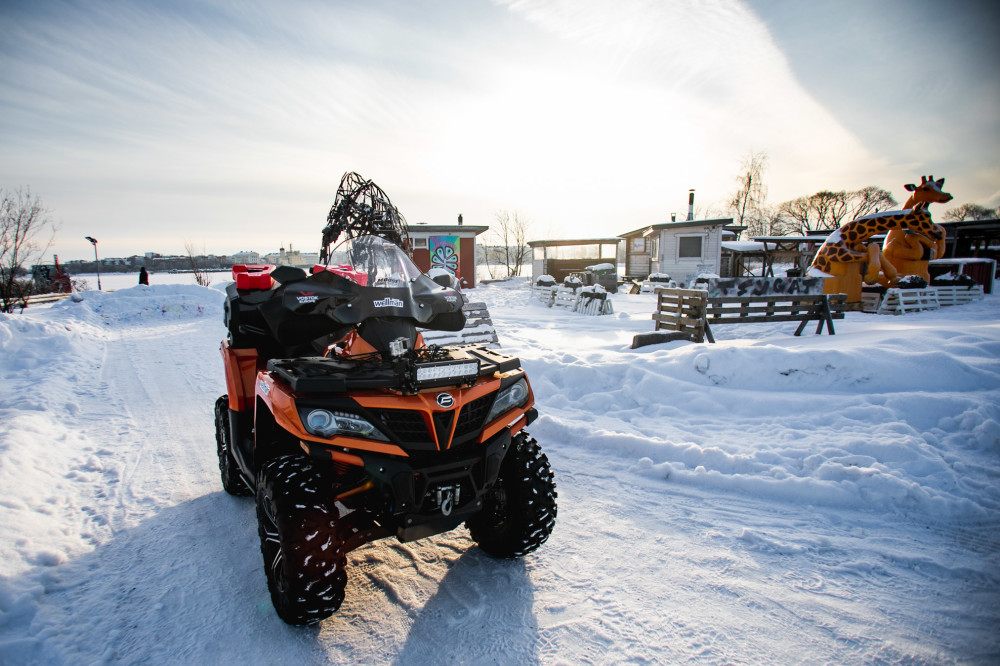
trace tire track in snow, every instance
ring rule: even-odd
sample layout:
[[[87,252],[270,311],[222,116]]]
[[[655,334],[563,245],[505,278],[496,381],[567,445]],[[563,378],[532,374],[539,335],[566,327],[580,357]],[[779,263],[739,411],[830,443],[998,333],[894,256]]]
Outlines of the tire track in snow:
[[[65,495],[78,499],[92,522],[109,526],[93,537],[93,551],[64,560],[57,569],[30,574],[45,582],[38,606],[22,635],[37,647],[36,662],[51,664],[121,661],[128,663],[251,663],[259,660],[275,663],[288,657],[305,663],[314,650],[297,642],[272,649],[259,643],[259,635],[290,630],[273,615],[261,569],[252,503],[232,498],[221,491],[216,464],[212,410],[221,379],[202,366],[218,344],[219,326],[200,320],[112,327],[100,364],[73,391],[79,407],[79,436],[88,449],[71,463],[69,474],[78,489]],[[220,622],[235,624],[220,640]]]

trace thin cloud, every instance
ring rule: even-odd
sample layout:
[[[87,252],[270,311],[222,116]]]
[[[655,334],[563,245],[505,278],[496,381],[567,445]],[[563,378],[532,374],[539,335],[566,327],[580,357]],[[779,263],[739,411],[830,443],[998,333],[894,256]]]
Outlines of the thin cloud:
[[[878,184],[890,188],[915,176],[912,157],[875,152],[831,115],[801,84],[764,23],[741,2],[678,0],[506,0],[491,4],[303,2],[234,7],[221,3],[73,3],[0,9],[0,18],[13,26],[0,49],[0,146],[5,154],[0,177],[7,185],[30,184],[64,222],[57,252],[83,257],[90,248],[73,244],[75,236],[97,235],[108,252],[179,251],[184,237],[219,253],[252,247],[267,251],[289,240],[304,249],[314,243],[343,171],[356,170],[380,182],[410,221],[449,222],[461,211],[468,223],[490,224],[498,207],[518,209],[555,235],[606,235],[667,219],[671,211],[685,212],[687,188],[697,188],[699,204],[716,203],[728,195],[741,157],[751,149],[768,151],[770,196],[778,201],[818,190]],[[157,244],[176,235],[175,247],[151,247],[150,229],[158,229]]]

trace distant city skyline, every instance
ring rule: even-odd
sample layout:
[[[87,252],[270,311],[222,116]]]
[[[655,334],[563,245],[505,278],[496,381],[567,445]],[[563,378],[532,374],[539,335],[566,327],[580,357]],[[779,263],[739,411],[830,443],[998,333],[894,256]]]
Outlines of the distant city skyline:
[[[530,221],[530,238],[603,237],[686,214],[688,188],[696,189],[696,208],[713,213],[735,191],[740,162],[751,150],[769,155],[765,180],[771,204],[818,192],[878,185],[904,201],[903,185],[928,174],[944,178],[954,200],[934,215],[966,203],[1000,206],[1000,12],[995,3],[972,1],[746,0],[505,0],[453,3],[348,0],[249,5],[189,0],[167,3],[52,1],[2,3],[0,14],[5,30],[0,47],[0,187],[30,186],[50,210],[60,230],[44,261],[93,258],[93,248],[84,236],[96,237],[100,255],[127,256],[152,249],[181,254],[186,242],[212,255],[239,248],[287,245],[313,252],[343,172],[356,171],[380,184],[410,223],[451,224],[461,212],[468,225],[492,225],[498,209],[517,210]]]

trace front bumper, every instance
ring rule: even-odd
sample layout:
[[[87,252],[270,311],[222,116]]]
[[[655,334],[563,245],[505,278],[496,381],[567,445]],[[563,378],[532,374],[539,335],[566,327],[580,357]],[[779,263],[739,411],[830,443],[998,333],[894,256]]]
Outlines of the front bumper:
[[[361,453],[364,472],[350,488],[338,488],[335,498],[353,510],[340,521],[345,531],[345,544],[349,550],[374,540],[394,536],[401,542],[413,541],[453,529],[482,508],[484,495],[495,485],[503,461],[512,444],[511,429],[505,428],[484,443],[466,451],[405,458],[392,457]],[[532,407],[526,417],[530,423],[537,413]]]

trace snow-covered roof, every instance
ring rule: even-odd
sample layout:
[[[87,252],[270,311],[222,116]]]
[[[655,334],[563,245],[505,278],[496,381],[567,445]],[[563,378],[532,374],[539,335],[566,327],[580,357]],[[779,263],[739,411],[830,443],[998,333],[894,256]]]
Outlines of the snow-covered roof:
[[[930,260],[929,264],[948,265],[978,263],[987,263],[991,262],[995,263],[995,260],[990,258],[944,258],[938,259]]]
[[[760,242],[752,241],[721,241],[721,248],[737,252],[763,252],[765,249],[765,244]]]

